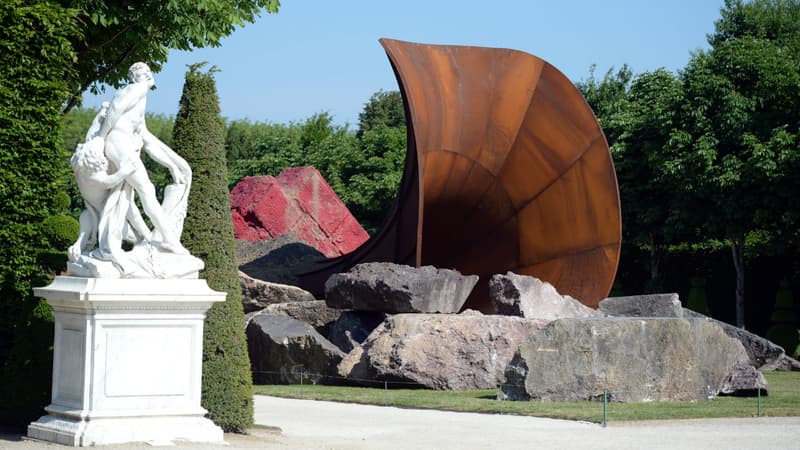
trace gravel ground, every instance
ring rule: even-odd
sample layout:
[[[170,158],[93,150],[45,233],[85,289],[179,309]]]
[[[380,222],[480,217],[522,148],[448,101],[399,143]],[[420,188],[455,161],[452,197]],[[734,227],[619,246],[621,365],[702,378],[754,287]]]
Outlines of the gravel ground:
[[[610,422],[607,428],[591,423],[517,416],[420,410],[255,396],[256,426],[249,435],[225,435],[227,449],[271,448],[284,450],[307,449],[493,449],[567,448],[574,449],[744,449],[800,449],[800,417],[684,420],[630,422]],[[65,448],[54,444],[26,440],[18,435],[0,435],[0,449],[26,450]],[[213,449],[222,447],[217,445],[178,442],[174,448],[197,449]],[[150,449],[151,445],[141,443],[104,446],[108,449]]]

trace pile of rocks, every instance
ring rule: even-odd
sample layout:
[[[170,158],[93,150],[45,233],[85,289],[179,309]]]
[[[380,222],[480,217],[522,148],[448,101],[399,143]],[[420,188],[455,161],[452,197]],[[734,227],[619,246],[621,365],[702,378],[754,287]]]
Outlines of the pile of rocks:
[[[415,268],[387,263],[368,263],[356,266],[349,272],[332,276],[326,284],[325,301],[297,292],[301,290],[255,280],[242,281],[249,292],[262,292],[261,299],[246,299],[248,343],[256,383],[297,383],[303,374],[315,374],[318,382],[375,385],[378,380],[436,389],[483,389],[501,386],[501,399],[582,400],[600,399],[605,391],[616,401],[706,400],[719,394],[766,393],[767,385],[757,368],[768,370],[793,364],[777,346],[762,338],[684,309],[676,294],[605,299],[596,311],[567,296],[562,296],[548,282],[512,273],[495,275],[489,280],[490,296],[498,314],[486,315],[462,308],[478,278],[432,267]]]

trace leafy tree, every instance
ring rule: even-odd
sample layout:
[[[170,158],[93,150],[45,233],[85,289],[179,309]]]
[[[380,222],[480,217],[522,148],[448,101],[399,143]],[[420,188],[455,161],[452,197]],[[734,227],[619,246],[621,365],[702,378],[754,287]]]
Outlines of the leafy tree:
[[[780,47],[782,52],[789,52],[796,64],[800,59],[800,2],[796,0],[756,0],[747,2],[726,0],[725,7],[721,11],[721,17],[715,24],[715,33],[709,36],[709,42],[715,47],[729,41],[747,37],[771,42]],[[780,241],[800,249],[800,226],[793,226],[800,223],[800,198],[793,193],[800,192],[800,177],[785,180],[787,188],[781,200],[787,207],[784,212],[785,216],[781,227],[772,227],[773,241]],[[787,166],[787,171],[797,172],[800,167],[790,165],[797,160],[785,157],[781,162]],[[782,250],[787,248],[786,244],[781,246]]]
[[[364,133],[374,128],[381,126],[391,128],[405,128],[405,112],[403,100],[399,91],[388,91],[379,90],[370,97],[369,101],[365,104],[364,109],[359,115],[359,128],[357,133],[357,137],[361,138]]]
[[[358,156],[349,160],[345,170],[352,173],[347,182],[349,188],[342,199],[370,234],[374,234],[382,223],[398,192],[405,162],[406,150],[406,128],[380,126],[367,130],[360,138]]]
[[[235,151],[232,146],[228,151],[253,156],[246,158],[232,159],[229,177],[229,188],[234,185],[245,176],[268,175],[277,175],[284,168],[303,164],[302,149],[300,142],[301,130],[299,126],[295,124],[286,125],[280,124],[276,125],[259,123],[253,124],[244,124],[241,122],[233,124],[236,128],[230,128],[242,142],[238,143],[235,141],[231,144],[240,147]]]
[[[244,160],[256,158],[260,154],[264,153],[263,149],[259,150],[258,145],[258,141],[271,134],[272,127],[279,127],[261,123],[253,123],[247,120],[235,120],[227,124],[225,144],[227,159],[230,165],[240,160]]]
[[[208,312],[204,331],[202,404],[209,412],[209,417],[225,430],[241,432],[253,424],[253,395],[249,361],[244,330],[240,287],[238,279],[229,192],[226,186],[227,173],[224,143],[224,127],[220,114],[219,103],[212,71],[200,72],[201,65],[192,65],[187,73],[174,130],[174,149],[184,157],[193,169],[193,182],[183,236],[186,248],[206,262],[201,275],[212,289],[228,293],[226,301],[214,305]]]
[[[62,101],[70,94],[63,76],[71,76],[74,54],[69,42],[80,35],[74,24],[74,13],[48,1],[8,0],[0,3],[0,239],[4,243],[0,248],[0,380],[0,423],[23,426],[43,413],[43,408],[50,400],[53,331],[52,312],[47,304],[33,296],[32,287],[46,285],[54,272],[63,268],[65,251],[64,240],[71,240],[69,219],[63,216],[68,202],[60,192],[59,181],[68,169],[62,150],[59,131]]]
[[[613,147],[622,133],[624,126],[622,113],[626,111],[628,107],[627,97],[633,75],[632,70],[626,65],[615,72],[613,68],[607,71],[602,80],[598,80],[594,75],[595,67],[594,65],[590,67],[590,76],[587,80],[576,83],[576,87],[584,97],[596,116],[603,130],[609,146]]]
[[[85,139],[86,133],[98,111],[96,108],[76,108],[63,116],[61,123],[61,132],[63,148],[66,154],[71,154],[74,150],[77,144],[82,143]]]
[[[678,125],[678,112],[683,100],[682,85],[675,75],[663,68],[657,71],[640,74],[634,78],[624,102],[625,107],[609,121],[618,125],[619,135],[611,147],[616,169],[620,192],[624,240],[649,249],[649,281],[645,288],[649,292],[661,292],[663,285],[659,268],[665,244],[678,242],[684,221],[682,216],[686,211],[678,207],[680,199],[675,196],[679,190],[674,177],[664,173],[665,154],[664,149],[669,143],[671,133]]]
[[[277,12],[280,5],[279,0],[135,0],[120,2],[100,0],[62,0],[62,4],[69,8],[73,8],[79,13],[69,19],[83,31],[83,36],[71,38],[71,43],[78,60],[73,67],[77,70],[66,77],[72,93],[67,99],[65,113],[78,104],[82,93],[88,89],[95,93],[102,90],[102,82],[117,88],[126,83],[128,66],[137,61],[145,61],[156,73],[167,59],[169,49],[187,50],[209,46],[219,46],[223,38],[231,34],[236,27],[255,20],[262,8],[271,13]]]
[[[715,31],[709,38],[709,43],[715,48],[726,42],[745,37],[772,41],[777,45],[790,51],[795,60],[800,59],[800,8],[798,0],[755,0],[747,2],[740,0],[725,0],[725,7],[721,9],[721,17],[715,24]]]
[[[749,237],[762,230],[795,234],[797,229],[797,198],[800,193],[796,179],[800,162],[798,134],[800,122],[800,63],[790,45],[797,40],[788,35],[776,40],[756,36],[747,30],[765,28],[753,25],[752,18],[785,15],[784,19],[770,19],[769,23],[785,23],[797,16],[800,6],[797,2],[762,0],[748,4],[728,0],[717,25],[717,32],[710,37],[711,49],[694,55],[681,77],[687,99],[681,113],[683,126],[671,136],[670,154],[666,162],[667,173],[679,180],[688,211],[703,212],[690,215],[708,238],[725,239],[729,243],[736,272],[736,323],[744,327],[745,245]],[[770,10],[768,15],[750,14],[751,8]],[[743,23],[735,18],[748,17]],[[749,26],[732,26],[740,22]]]

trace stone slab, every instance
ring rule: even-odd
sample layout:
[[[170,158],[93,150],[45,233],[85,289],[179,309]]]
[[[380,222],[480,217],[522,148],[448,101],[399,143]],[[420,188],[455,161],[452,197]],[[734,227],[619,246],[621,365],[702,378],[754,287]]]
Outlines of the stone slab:
[[[611,316],[630,317],[672,317],[683,318],[684,314],[681,302],[677,293],[666,293],[662,294],[654,294],[614,297],[607,298],[601,301],[598,307],[599,310]]]
[[[325,301],[333,308],[380,312],[389,314],[400,313],[458,313],[461,309],[478,280],[478,275],[463,275],[457,271],[430,266],[414,267],[399,264],[374,262],[358,264],[345,273],[334,274],[325,282]]]
[[[506,383],[502,385],[501,397],[514,400],[573,401],[598,400],[607,392],[611,401],[630,402],[665,401],[703,401],[713,399],[719,392],[725,379],[731,372],[737,362],[747,360],[746,352],[740,342],[728,336],[716,324],[700,319],[658,318],[602,318],[598,319],[563,319],[552,322],[520,347],[505,371]]]

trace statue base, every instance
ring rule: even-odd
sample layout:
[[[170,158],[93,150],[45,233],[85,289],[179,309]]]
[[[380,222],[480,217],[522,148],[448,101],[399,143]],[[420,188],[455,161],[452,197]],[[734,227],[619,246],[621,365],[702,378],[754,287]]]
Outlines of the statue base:
[[[203,261],[191,255],[176,254],[161,250],[157,242],[143,242],[138,244],[130,251],[120,253],[115,261],[96,256],[91,252],[77,256],[76,260],[67,262],[67,271],[69,276],[96,278],[117,278],[172,279],[176,278],[185,279],[196,279],[204,266]]]
[[[199,442],[223,442],[223,431],[203,416],[208,412],[201,407],[203,323],[206,312],[214,302],[224,301],[226,294],[211,290],[202,279],[118,279],[57,277],[51,285],[33,290],[36,295],[45,298],[53,308],[55,316],[54,356],[51,404],[45,408],[48,414],[28,426],[28,437],[73,446],[86,446],[138,442],[164,443],[179,440]]]

